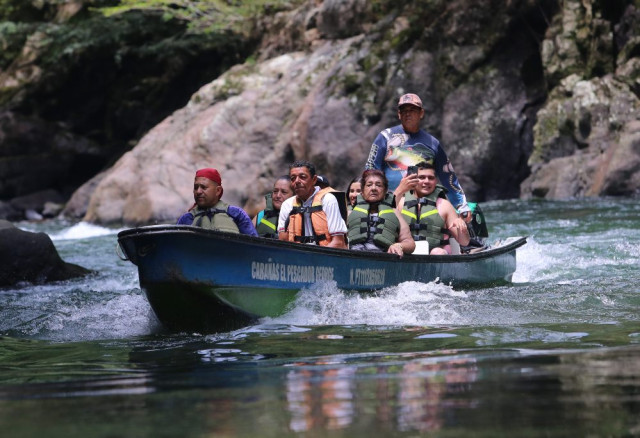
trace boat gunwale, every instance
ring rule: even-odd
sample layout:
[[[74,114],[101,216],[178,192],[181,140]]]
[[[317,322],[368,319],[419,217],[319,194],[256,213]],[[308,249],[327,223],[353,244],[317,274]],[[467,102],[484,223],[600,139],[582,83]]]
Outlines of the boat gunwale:
[[[230,233],[205,229],[188,225],[152,225],[133,228],[121,231],[117,236],[119,242],[143,235],[170,234],[178,234],[199,235],[216,238],[228,241],[241,241],[262,246],[268,246],[281,247],[304,253],[323,253],[343,258],[374,259],[401,263],[405,262],[446,263],[454,263],[476,261],[510,252],[525,244],[527,240],[527,236],[516,237],[515,240],[503,246],[495,247],[469,254],[451,255],[417,255],[409,254],[401,258],[395,254],[350,250],[351,249],[332,248],[314,245],[306,245],[298,243],[234,233]]]

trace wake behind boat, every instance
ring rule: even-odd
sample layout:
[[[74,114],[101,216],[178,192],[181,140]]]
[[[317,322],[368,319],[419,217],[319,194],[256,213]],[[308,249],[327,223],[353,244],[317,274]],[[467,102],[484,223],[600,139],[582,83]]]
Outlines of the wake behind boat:
[[[140,285],[160,321],[171,329],[208,332],[238,328],[262,317],[282,315],[303,288],[321,282],[335,282],[339,289],[368,293],[408,281],[429,282],[438,280],[454,286],[467,285],[489,285],[510,282],[516,267],[516,249],[526,243],[526,237],[511,238],[490,248],[470,254],[456,255],[408,255],[401,259],[397,255],[328,248],[202,229],[198,227],[174,225],[138,227],[118,233],[118,242],[126,258],[138,267]]]

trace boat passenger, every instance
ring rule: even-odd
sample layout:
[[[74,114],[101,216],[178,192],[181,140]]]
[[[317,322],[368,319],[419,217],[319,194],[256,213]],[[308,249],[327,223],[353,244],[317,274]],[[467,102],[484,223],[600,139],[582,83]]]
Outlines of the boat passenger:
[[[354,177],[349,184],[346,192],[348,197],[348,211],[351,212],[356,203],[357,196],[362,192],[361,188],[360,177]]]
[[[343,214],[340,207],[338,198],[331,193],[336,191],[329,187],[322,189],[317,185],[317,177],[315,167],[311,162],[299,160],[290,165],[289,178],[295,195],[282,203],[278,223],[279,239],[293,242],[313,244],[338,248],[347,248],[345,237],[347,230]]]
[[[466,222],[459,216],[451,203],[447,200],[444,187],[437,184],[436,174],[433,164],[422,162],[416,165],[418,171],[417,176],[418,182],[415,188],[415,194],[408,192],[398,200],[397,208],[401,213],[402,217],[409,225],[411,234],[416,241],[426,240],[429,244],[429,254],[443,255],[452,253],[449,236],[454,237],[461,247],[468,245],[470,238]]]
[[[383,171],[388,179],[390,188],[398,198],[408,191],[414,189],[417,182],[416,177],[407,173],[407,168],[423,161],[431,163],[437,171],[437,176],[448,192],[448,197],[458,210],[467,223],[471,221],[470,209],[467,203],[465,195],[452,166],[441,144],[437,139],[420,128],[420,123],[426,113],[419,95],[409,93],[401,96],[398,102],[398,117],[401,124],[381,131],[372,144],[369,156],[365,165],[365,169],[379,169]]]
[[[288,175],[282,175],[275,181],[272,192],[265,194],[266,208],[258,213],[254,219],[254,224],[259,236],[269,238],[278,239],[277,226],[279,214],[282,203],[293,195]]]
[[[205,168],[197,171],[194,178],[193,194],[195,203],[189,210],[179,218],[177,224],[182,225],[191,225],[204,228],[228,232],[245,234],[254,236],[258,235],[254,226],[246,212],[239,207],[229,205],[221,200],[223,189],[219,172],[212,168]]]
[[[317,180],[316,185],[322,189],[329,187],[331,186],[327,177],[322,175],[317,175]]]
[[[415,242],[411,236],[408,225],[403,220],[399,213],[394,209],[394,194],[388,191],[388,182],[383,172],[379,170],[373,169],[364,171],[361,178],[362,193],[357,195],[356,204],[348,218],[348,238],[350,248],[356,250],[380,252],[385,252],[402,256],[413,252],[415,248]]]

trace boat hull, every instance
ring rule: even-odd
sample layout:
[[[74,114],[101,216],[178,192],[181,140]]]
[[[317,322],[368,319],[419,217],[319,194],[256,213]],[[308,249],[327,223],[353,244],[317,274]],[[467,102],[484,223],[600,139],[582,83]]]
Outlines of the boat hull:
[[[365,293],[396,285],[406,281],[430,282],[438,280],[454,286],[469,285],[491,285],[509,282],[516,267],[516,248],[527,242],[525,238],[516,239],[504,246],[473,254],[454,256],[406,256],[401,259],[394,255],[325,248],[213,231],[187,226],[152,226],[126,230],[118,234],[119,244],[127,258],[137,265],[141,286],[159,320],[170,328],[180,330],[212,331],[233,329],[250,323],[261,317],[281,315],[295,299],[300,289],[322,282],[332,282],[340,289]]]

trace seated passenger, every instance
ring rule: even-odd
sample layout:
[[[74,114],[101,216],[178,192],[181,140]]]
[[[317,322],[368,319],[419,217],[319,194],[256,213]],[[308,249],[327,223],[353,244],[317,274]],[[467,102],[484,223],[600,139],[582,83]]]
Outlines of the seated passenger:
[[[266,204],[266,208],[258,213],[254,219],[254,223],[259,236],[269,238],[278,238],[277,230],[277,226],[280,209],[283,201],[293,196],[288,175],[283,175],[275,181],[272,192],[265,195]]]
[[[193,191],[195,204],[184,214],[179,218],[177,224],[182,225],[191,225],[214,230],[258,236],[249,216],[239,207],[228,205],[220,199],[223,193],[220,174],[216,169],[205,168],[197,171],[195,177]]]
[[[315,167],[311,162],[300,160],[290,165],[289,175],[292,189],[295,195],[282,203],[278,223],[279,239],[294,242],[315,244],[337,248],[346,248],[345,235],[347,230],[338,199],[331,194],[334,190],[329,187],[322,189],[316,185],[317,179]]]
[[[356,250],[386,252],[402,256],[413,252],[415,248],[415,243],[411,236],[408,226],[403,220],[399,213],[394,209],[394,193],[388,193],[388,181],[382,171],[373,169],[364,171],[361,178],[362,194],[357,196],[356,204],[348,218],[348,237],[350,248]]]
[[[354,177],[349,184],[346,192],[348,199],[348,208],[349,214],[352,210],[356,203],[357,196],[362,192],[361,188],[360,177]]]
[[[424,162],[417,164],[418,171],[417,176],[418,180],[414,195],[410,192],[405,193],[398,202],[397,208],[401,213],[403,218],[409,225],[411,234],[416,241],[426,240],[429,244],[429,254],[452,254],[449,236],[453,237],[462,246],[469,245],[469,235],[466,223],[463,219],[459,217],[454,207],[446,198],[445,189],[437,183],[434,165]]]
[[[317,175],[317,180],[316,185],[322,189],[330,187],[330,185],[329,181],[327,177],[322,175]]]

